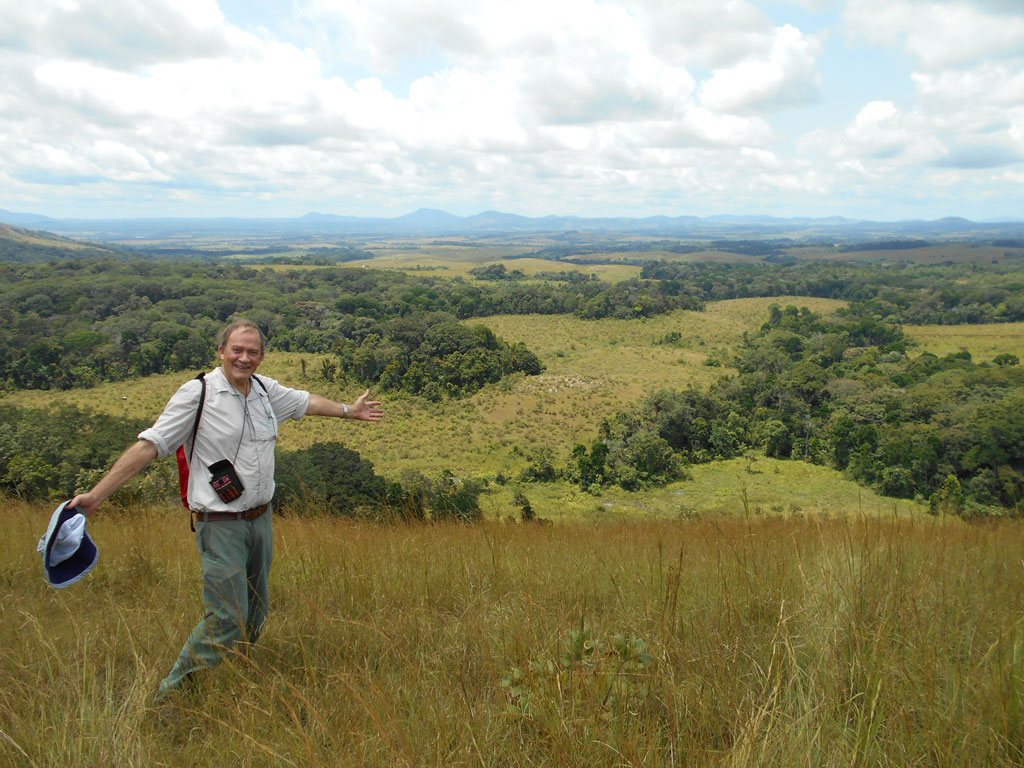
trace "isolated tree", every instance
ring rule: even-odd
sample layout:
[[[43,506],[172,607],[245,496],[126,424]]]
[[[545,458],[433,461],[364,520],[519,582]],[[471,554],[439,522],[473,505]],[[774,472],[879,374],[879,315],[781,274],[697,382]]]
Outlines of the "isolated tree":
[[[963,512],[964,500],[963,490],[956,475],[950,474],[946,478],[941,487],[929,498],[929,509],[932,514],[941,515],[950,514],[959,515]]]

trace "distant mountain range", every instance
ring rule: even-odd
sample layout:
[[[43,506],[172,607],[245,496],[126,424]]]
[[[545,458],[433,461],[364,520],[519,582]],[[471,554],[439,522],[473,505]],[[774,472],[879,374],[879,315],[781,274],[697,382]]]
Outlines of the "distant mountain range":
[[[699,239],[772,237],[797,239],[833,238],[838,241],[896,238],[969,239],[1024,239],[1024,220],[981,224],[957,216],[930,221],[916,220],[881,222],[832,217],[826,218],[779,218],[768,216],[721,215],[708,217],[676,216],[587,218],[567,216],[528,217],[491,210],[465,217],[434,209],[422,208],[412,213],[392,218],[353,217],[312,212],[297,218],[142,218],[120,219],[60,219],[29,213],[17,213],[0,209],[0,223],[100,241],[120,241],[196,236],[254,236],[291,238],[304,237],[466,236],[482,238],[546,233],[557,234],[611,234]]]

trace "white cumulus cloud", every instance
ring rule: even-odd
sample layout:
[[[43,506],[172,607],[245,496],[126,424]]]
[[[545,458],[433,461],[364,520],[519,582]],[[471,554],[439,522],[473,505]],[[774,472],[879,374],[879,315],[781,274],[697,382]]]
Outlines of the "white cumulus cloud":
[[[1010,3],[1000,4],[982,4],[965,0],[850,0],[843,14],[848,30],[854,36],[881,45],[903,45],[923,70],[939,70],[951,67],[968,67],[996,57],[1018,57],[1024,55],[1024,18],[1020,16],[1021,6],[1015,3],[1015,14],[999,13],[998,9],[1002,4],[1010,11]]]
[[[945,148],[931,131],[926,117],[918,113],[902,113],[892,102],[881,101],[868,103],[842,131],[818,131],[808,134],[802,141],[802,149],[805,154],[825,159],[843,168],[860,170],[866,173],[878,173],[934,160],[946,154]]]
[[[814,36],[805,36],[795,27],[787,25],[776,30],[773,42],[769,50],[741,61],[728,68],[717,70],[702,87],[702,102],[709,107],[723,111],[732,111],[792,105],[812,101],[817,97],[822,80],[817,67],[822,51],[821,40]]]
[[[800,0],[770,4],[759,0],[476,0],[294,0],[287,29],[243,20],[244,4],[221,8],[215,0],[49,0],[0,2],[0,207],[18,207],[18,201],[61,200],[64,205],[181,205],[200,212],[273,204],[356,213],[392,213],[427,204],[468,212],[501,205],[520,212],[684,212],[685,207],[816,203],[849,181],[898,183],[925,170],[979,179],[983,170],[1007,181],[1024,149],[1024,69],[1021,65],[1024,13],[1004,0]],[[887,96],[888,83],[876,83],[877,94],[832,116],[828,127],[804,126],[799,144],[782,116],[810,114],[824,102],[823,66],[846,45],[907,53],[914,63],[911,104]]]

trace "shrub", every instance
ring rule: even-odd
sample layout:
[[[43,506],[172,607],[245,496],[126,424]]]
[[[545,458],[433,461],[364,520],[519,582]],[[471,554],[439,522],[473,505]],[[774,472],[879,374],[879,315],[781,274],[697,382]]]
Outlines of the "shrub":
[[[372,518],[381,516],[388,503],[400,498],[397,486],[376,474],[371,462],[338,442],[322,442],[298,451],[279,453],[277,459],[277,497],[282,510],[296,512],[323,504],[328,511],[342,515],[369,514]]]
[[[420,519],[430,519],[434,521],[451,521],[472,522],[481,520],[483,516],[482,510],[479,505],[479,498],[485,487],[484,481],[472,479],[460,479],[455,477],[451,470],[445,469],[436,480],[432,480],[417,472],[403,478],[404,494],[408,507],[415,510]]]
[[[0,486],[28,499],[66,499],[74,495],[82,471],[105,471],[147,424],[141,421],[119,418],[71,406],[66,406],[49,410],[24,409],[13,406],[0,406]]]

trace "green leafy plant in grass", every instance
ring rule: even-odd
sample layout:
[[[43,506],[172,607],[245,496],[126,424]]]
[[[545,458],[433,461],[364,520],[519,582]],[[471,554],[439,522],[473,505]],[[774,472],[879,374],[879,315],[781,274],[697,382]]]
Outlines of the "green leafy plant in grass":
[[[574,698],[598,704],[603,718],[608,719],[627,712],[636,713],[649,693],[649,669],[654,660],[646,640],[631,633],[617,633],[599,641],[588,626],[582,625],[567,632],[564,646],[556,658],[533,659],[524,667],[512,666],[499,682],[508,699],[506,707],[509,713],[529,718],[539,717],[542,706],[562,706]]]
[[[568,643],[560,658],[561,664],[565,668],[583,665],[590,661],[595,649],[595,643],[590,629],[584,626],[581,620],[581,625],[579,629],[570,630],[568,634]]]
[[[543,446],[528,457],[528,464],[520,473],[520,479],[525,482],[552,482],[558,479],[560,473],[555,464],[553,450],[547,446]]]
[[[510,714],[523,716],[529,718],[536,714],[536,706],[533,693],[527,682],[526,677],[520,667],[512,667],[509,671],[501,680],[500,685],[504,690],[509,700],[505,708]]]
[[[522,522],[532,522],[536,520],[536,514],[528,498],[521,491],[517,491],[514,498],[514,502],[521,510],[520,518]]]

